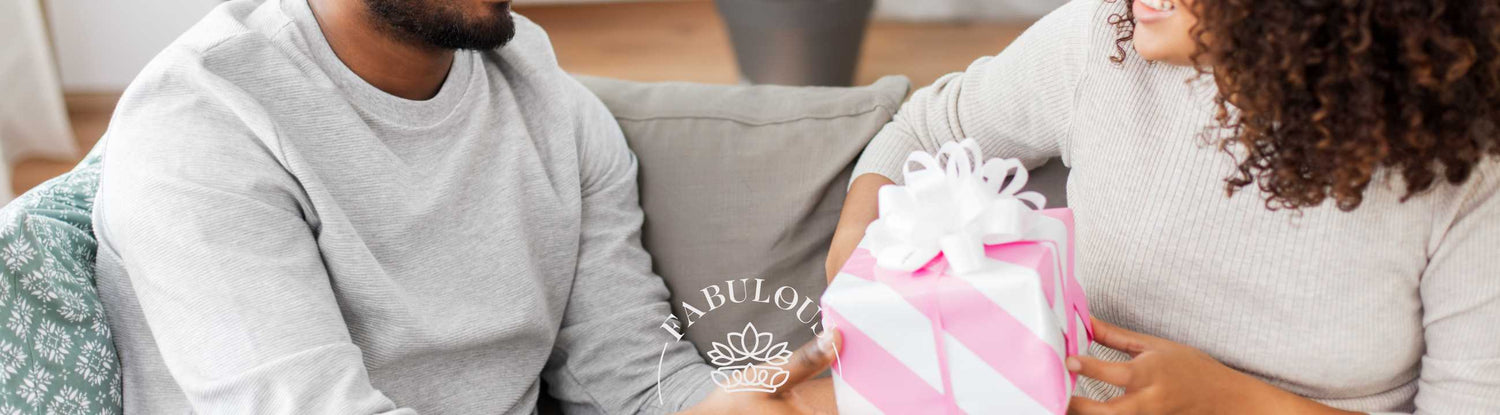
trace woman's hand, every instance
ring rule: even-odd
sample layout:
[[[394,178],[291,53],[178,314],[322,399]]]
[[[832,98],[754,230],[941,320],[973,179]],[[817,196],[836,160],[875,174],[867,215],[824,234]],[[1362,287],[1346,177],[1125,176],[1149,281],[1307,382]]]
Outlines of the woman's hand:
[[[795,352],[780,368],[789,371],[788,381],[772,393],[750,392],[731,393],[719,388],[697,405],[683,413],[692,414],[836,414],[837,410],[834,401],[832,383],[829,379],[809,380],[829,367],[842,343],[841,336],[836,329],[829,327],[824,335],[808,343]]]
[[[1129,331],[1094,318],[1095,342],[1126,353],[1132,357],[1131,361],[1115,363],[1084,356],[1070,357],[1065,365],[1072,372],[1124,388],[1124,395],[1103,403],[1078,396],[1071,399],[1068,413],[1079,415],[1106,414],[1196,414],[1203,413],[1226,414],[1236,413],[1321,414],[1349,414],[1277,388],[1222,364],[1207,354],[1194,348],[1164,339]]]
[[[876,174],[864,174],[854,179],[845,200],[837,228],[832,240],[829,254],[825,264],[827,281],[831,282],[857,247],[864,235],[866,228],[878,217],[878,192],[881,187],[894,183],[889,178]]]

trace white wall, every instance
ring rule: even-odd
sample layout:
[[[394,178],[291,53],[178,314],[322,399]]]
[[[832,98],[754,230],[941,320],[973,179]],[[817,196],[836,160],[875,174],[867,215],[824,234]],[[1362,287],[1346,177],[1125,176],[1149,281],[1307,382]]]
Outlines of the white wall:
[[[1033,20],[1064,4],[1068,0],[877,0],[876,18],[927,21],[982,20]]]
[[[117,92],[123,90],[151,58],[214,7],[222,0],[42,0],[46,6],[54,49],[58,59],[63,89],[69,92]],[[518,4],[575,3],[622,1],[631,0],[517,0]]]
[[[221,1],[217,0],[45,0],[54,48],[58,59],[63,90],[73,92],[103,91],[122,91],[151,58]]]
[[[513,4],[520,5],[542,5],[565,4],[607,3],[613,3],[633,1],[646,1],[644,0],[513,0]],[[658,0],[648,0],[651,1],[660,1]]]
[[[72,92],[116,92],[124,89],[144,65],[163,48],[215,6],[221,4],[221,0],[45,0],[64,91]],[[932,21],[985,19],[1013,20],[1032,20],[1063,4],[1067,0],[877,0],[877,18]],[[520,4],[636,1],[632,0],[515,0]]]
[[[876,17],[901,20],[934,21],[965,20],[1033,20],[1063,4],[1068,0],[877,0]],[[518,4],[544,4],[595,3],[637,1],[674,1],[672,0],[513,0]]]

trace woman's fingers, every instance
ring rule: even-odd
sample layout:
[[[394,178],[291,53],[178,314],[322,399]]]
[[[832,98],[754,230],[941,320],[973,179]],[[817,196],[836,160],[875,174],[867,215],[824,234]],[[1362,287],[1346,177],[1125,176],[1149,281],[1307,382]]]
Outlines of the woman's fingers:
[[[1068,407],[1068,415],[1094,415],[1113,414],[1107,404],[1088,398],[1075,396],[1071,398]]]
[[[1068,415],[1127,415],[1139,413],[1135,399],[1130,395],[1126,395],[1111,400],[1107,402],[1101,402],[1082,397],[1075,397],[1071,398],[1068,408]]]
[[[1096,318],[1092,318],[1094,333],[1094,342],[1128,354],[1134,357],[1145,351],[1154,338],[1124,329]]]
[[[1105,361],[1087,356],[1074,356],[1068,358],[1066,362],[1067,369],[1071,372],[1117,386],[1125,387],[1128,391],[1133,384],[1134,371],[1129,362],[1118,363]]]
[[[842,337],[838,330],[830,327],[820,336],[797,350],[781,367],[789,372],[788,381],[777,389],[778,393],[789,391],[806,380],[823,372],[835,360],[836,352],[842,345]]]

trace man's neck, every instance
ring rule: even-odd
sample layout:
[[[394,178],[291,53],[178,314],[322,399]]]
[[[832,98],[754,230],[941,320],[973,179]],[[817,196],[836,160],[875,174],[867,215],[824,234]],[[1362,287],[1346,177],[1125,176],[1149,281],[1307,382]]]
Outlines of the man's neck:
[[[387,93],[411,100],[425,100],[434,97],[439,91],[454,60],[454,51],[422,45],[401,38],[379,24],[360,0],[307,0],[324,36],[337,57],[352,71],[366,82]]]

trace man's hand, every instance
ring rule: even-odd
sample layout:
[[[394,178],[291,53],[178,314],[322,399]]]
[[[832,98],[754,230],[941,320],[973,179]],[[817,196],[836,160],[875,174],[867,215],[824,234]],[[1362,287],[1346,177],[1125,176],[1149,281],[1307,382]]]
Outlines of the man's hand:
[[[1094,319],[1095,341],[1103,345],[1129,354],[1133,358],[1126,362],[1109,362],[1085,356],[1070,357],[1065,364],[1072,372],[1124,388],[1126,394],[1103,403],[1082,397],[1072,397],[1068,413],[1078,415],[1109,414],[1197,414],[1201,413],[1230,414],[1240,413],[1251,414],[1271,413],[1286,414],[1349,414],[1280,389],[1224,365],[1200,350],[1167,340],[1126,330],[1105,322]]]
[[[788,381],[773,393],[749,392],[730,393],[721,389],[717,390],[697,405],[684,412],[686,414],[738,414],[743,413],[766,414],[837,414],[834,402],[832,384],[828,379],[808,380],[829,368],[842,344],[842,339],[836,329],[829,327],[824,335],[808,343],[795,352],[780,368],[789,371]]]

